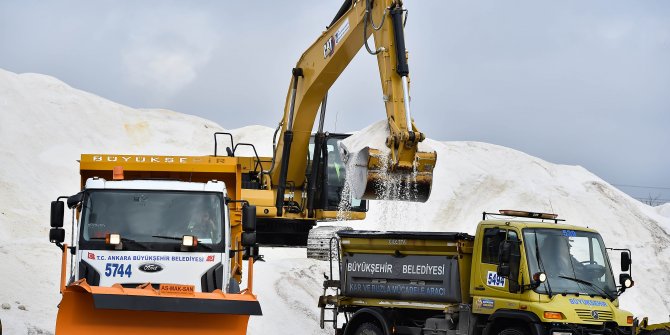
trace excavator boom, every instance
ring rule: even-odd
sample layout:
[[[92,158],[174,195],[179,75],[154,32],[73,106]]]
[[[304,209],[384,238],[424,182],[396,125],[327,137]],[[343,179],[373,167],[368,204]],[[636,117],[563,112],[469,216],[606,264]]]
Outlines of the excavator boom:
[[[357,175],[365,175],[365,181],[360,180],[354,181],[354,196],[369,199],[385,198],[384,194],[373,191],[379,188],[374,185],[389,178],[381,177],[390,174],[398,176],[407,190],[414,190],[407,196],[400,195],[399,200],[412,201],[427,201],[432,182],[432,172],[436,159],[436,152],[418,152],[418,143],[425,139],[425,135],[418,130],[411,118],[409,103],[409,70],[404,42],[404,9],[400,0],[350,0],[345,2],[330,26],[321,35],[303,54],[293,70],[290,87],[287,95],[278,144],[274,153],[272,168],[267,175],[270,184],[277,188],[276,201],[277,211],[281,215],[287,183],[299,188],[307,181],[305,176],[310,138],[320,103],[324,102],[328,90],[363,46],[377,58],[389,132],[384,148],[367,148],[361,152],[346,152],[349,162],[348,166],[364,170]],[[367,39],[374,35],[375,49],[371,50],[367,44]]]

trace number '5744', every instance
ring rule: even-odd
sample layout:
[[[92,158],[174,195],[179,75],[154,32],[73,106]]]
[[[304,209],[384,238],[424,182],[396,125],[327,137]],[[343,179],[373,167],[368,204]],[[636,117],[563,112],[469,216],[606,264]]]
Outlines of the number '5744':
[[[131,277],[132,273],[132,268],[131,264],[108,263],[106,263],[104,275],[107,277],[125,277],[123,276]]]

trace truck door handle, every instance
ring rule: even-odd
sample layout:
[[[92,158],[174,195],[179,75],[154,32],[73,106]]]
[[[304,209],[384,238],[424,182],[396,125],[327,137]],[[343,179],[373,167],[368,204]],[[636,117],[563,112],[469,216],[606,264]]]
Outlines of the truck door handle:
[[[485,290],[484,286],[479,286],[474,288],[476,289],[474,290],[478,290],[481,291]]]

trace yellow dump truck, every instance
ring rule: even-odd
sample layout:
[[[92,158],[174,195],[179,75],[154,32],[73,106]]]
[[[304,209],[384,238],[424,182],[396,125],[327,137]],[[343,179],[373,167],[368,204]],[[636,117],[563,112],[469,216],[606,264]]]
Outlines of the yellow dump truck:
[[[621,251],[621,272],[617,286],[604,242],[598,232],[592,229],[565,224],[553,214],[512,211],[503,211],[499,214],[485,213],[474,236],[465,233],[423,232],[341,231],[333,242],[339,244],[340,257],[331,260],[331,274],[324,283],[324,293],[319,300],[322,327],[331,322],[337,334],[422,334],[477,335],[562,335],[595,334],[628,335],[634,331],[632,314],[619,308],[618,296],[633,284],[630,274],[630,251],[615,249],[609,251]],[[333,265],[339,269],[339,279],[333,279]]]
[[[62,250],[60,289],[62,296],[57,316],[56,334],[245,334],[250,315],[261,315],[261,308],[253,292],[253,261],[258,252],[255,243],[256,208],[241,199],[241,167],[236,157],[211,157],[83,154],[80,161],[81,191],[73,196],[59,198],[51,204],[50,240]],[[72,212],[71,240],[65,244],[64,213],[65,201]],[[241,288],[243,263],[246,258],[247,286]]]

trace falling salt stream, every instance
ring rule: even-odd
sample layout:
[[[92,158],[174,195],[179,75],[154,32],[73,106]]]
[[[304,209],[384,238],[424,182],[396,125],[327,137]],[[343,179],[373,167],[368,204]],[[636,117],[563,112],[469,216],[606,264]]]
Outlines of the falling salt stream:
[[[353,178],[353,160],[350,160],[347,164],[345,171],[345,182],[343,187],[341,196],[340,201],[338,205],[338,211],[336,217],[337,221],[344,221],[350,219],[350,215],[352,196],[352,192],[351,181]]]
[[[375,201],[371,205],[381,208],[380,215],[375,223],[375,229],[390,230],[412,230],[412,224],[416,219],[416,206],[413,206],[411,202],[417,199],[418,188],[416,184],[417,172],[416,167],[411,174],[394,174],[390,169],[391,164],[388,155],[382,155],[379,157],[380,165],[379,174],[381,183],[376,183],[374,187],[376,195],[381,199],[387,199]],[[338,206],[337,221],[343,221],[350,219],[350,215],[352,195],[353,166],[354,162],[350,160],[347,165],[344,185],[340,202]]]

